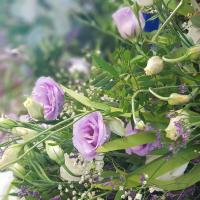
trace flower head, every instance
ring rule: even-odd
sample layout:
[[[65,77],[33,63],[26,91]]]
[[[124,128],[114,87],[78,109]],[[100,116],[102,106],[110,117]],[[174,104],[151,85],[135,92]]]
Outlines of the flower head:
[[[109,131],[104,123],[103,118],[100,112],[94,112],[85,116],[76,122],[73,127],[73,144],[76,149],[81,153],[84,158],[90,160],[96,157],[96,149],[103,144],[108,140],[110,135],[110,131]]]
[[[154,56],[152,57],[148,60],[147,65],[144,70],[147,76],[154,75],[160,73],[163,69],[164,66],[163,61],[159,56]]]
[[[157,141],[156,141],[152,143],[145,144],[130,148],[126,149],[126,153],[131,154],[136,154],[140,156],[144,156],[148,154],[153,150],[160,147],[161,145],[160,141],[160,137],[158,133],[157,137]],[[129,123],[126,127],[126,136],[132,135],[135,134],[139,134],[141,130],[137,129],[133,129],[131,123]],[[152,127],[147,125],[145,129],[147,131],[152,130]]]
[[[62,89],[52,78],[48,77],[42,77],[38,79],[32,92],[32,97],[33,101],[41,105],[43,109],[43,114],[45,119],[48,120],[55,120],[63,109],[64,101],[64,92]]]
[[[170,139],[176,141],[181,135],[184,141],[188,138],[189,134],[189,129],[184,130],[183,125],[183,121],[186,121],[188,117],[188,113],[181,110],[178,110],[180,111],[176,111],[180,114],[176,116],[171,118],[169,124],[165,130],[166,134],[166,137]]]
[[[131,8],[129,7],[124,7],[119,9],[112,15],[113,20],[116,25],[121,36],[122,37],[125,39],[134,37],[138,35],[143,28],[144,26],[144,19],[141,13],[139,15],[139,22],[136,16],[133,12]]]

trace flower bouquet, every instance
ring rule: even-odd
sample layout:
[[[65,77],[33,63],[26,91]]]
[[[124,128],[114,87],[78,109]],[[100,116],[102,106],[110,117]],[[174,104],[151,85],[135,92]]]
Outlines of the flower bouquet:
[[[200,171],[199,159],[200,153],[200,97],[199,87],[200,83],[200,35],[193,33],[200,30],[199,17],[200,6],[196,0],[136,0],[123,3],[110,2],[116,9],[110,11],[110,18],[107,29],[91,22],[89,18],[80,18],[87,24],[107,35],[114,38],[114,48],[105,54],[95,50],[86,58],[92,65],[89,80],[80,85],[63,83],[52,78],[43,76],[38,79],[29,95],[23,104],[28,112],[14,119],[2,115],[0,121],[0,127],[2,131],[9,135],[9,140],[1,139],[0,180],[0,199],[50,200],[101,200],[105,199],[112,200],[126,199],[130,200],[165,199],[200,199],[199,191]]]

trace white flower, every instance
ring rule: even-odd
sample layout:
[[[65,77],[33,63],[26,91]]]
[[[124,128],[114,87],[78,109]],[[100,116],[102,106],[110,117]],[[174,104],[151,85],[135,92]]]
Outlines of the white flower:
[[[14,192],[12,187],[12,183],[14,179],[13,173],[10,171],[6,171],[4,172],[0,172],[0,184],[1,182],[0,191],[0,200],[17,200],[18,198],[14,196],[9,196],[9,193]]]
[[[176,122],[182,121],[187,119],[188,117],[188,113],[184,111],[180,110],[176,112],[180,113],[179,114],[178,116],[174,117],[171,118],[169,124],[165,130],[166,134],[166,137],[172,140],[176,141],[180,135],[179,134],[177,131],[177,127],[175,125]]]
[[[149,6],[153,5],[153,0],[136,0],[138,4],[138,5],[143,6]]]
[[[154,56],[152,57],[148,60],[147,65],[144,69],[145,72],[147,76],[154,75],[159,73],[163,70],[164,64],[162,59],[158,56]]]
[[[70,174],[70,173],[65,170],[63,166],[60,167],[60,175],[63,180],[72,181],[81,181],[81,180],[83,176],[88,174],[91,170],[91,169],[95,169],[97,171],[101,171],[104,165],[104,164],[103,160],[104,156],[100,155],[97,156],[94,161],[95,162],[91,161],[83,160],[85,159],[81,156],[79,156],[79,158],[81,161],[82,162],[77,162],[77,158],[70,158],[68,154],[66,152],[65,155],[65,164],[69,171],[75,175],[77,176],[74,176]]]
[[[71,58],[69,62],[69,72],[72,73],[78,72],[80,73],[89,74],[90,69],[90,65],[85,58],[81,58],[75,57],[76,58]]]
[[[142,194],[141,193],[137,193],[134,199],[135,200],[141,200],[142,198]]]

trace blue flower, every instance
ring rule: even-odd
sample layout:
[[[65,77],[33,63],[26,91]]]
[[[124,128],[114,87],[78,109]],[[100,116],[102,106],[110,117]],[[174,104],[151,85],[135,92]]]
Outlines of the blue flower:
[[[143,13],[143,17],[145,20],[145,25],[143,30],[146,32],[151,32],[158,29],[159,25],[160,22],[158,17],[154,18],[156,19],[148,20],[153,17],[154,14],[148,13],[143,12],[142,15]]]

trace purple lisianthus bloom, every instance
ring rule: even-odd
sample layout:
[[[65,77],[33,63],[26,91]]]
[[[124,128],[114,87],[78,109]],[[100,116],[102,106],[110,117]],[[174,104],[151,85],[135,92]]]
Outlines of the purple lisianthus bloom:
[[[143,28],[144,26],[144,19],[141,13],[139,15],[139,21],[136,16],[130,7],[124,7],[119,9],[112,15],[113,20],[116,25],[121,36],[121,37],[125,39],[134,37],[138,35]]]
[[[86,160],[90,160],[96,157],[96,149],[103,144],[109,139],[110,133],[110,132],[104,123],[102,115],[100,112],[94,112],[85,116],[76,122],[73,126],[73,144],[75,148],[79,151]]]
[[[160,140],[160,136],[161,135],[157,134],[157,140],[155,142],[141,145],[134,147],[133,147],[126,149],[126,153],[129,154],[136,154],[140,156],[145,156],[151,152],[153,150],[157,148],[160,148],[161,146]],[[128,136],[135,134],[139,134],[141,130],[137,129],[133,129],[131,123],[128,123],[128,125],[126,127],[125,133],[127,137]],[[154,129],[149,125],[146,125],[145,131],[149,131]]]
[[[55,120],[63,109],[64,101],[64,92],[62,89],[52,78],[48,77],[42,77],[38,79],[32,92],[32,99],[43,107],[43,111],[44,117],[46,120]]]

